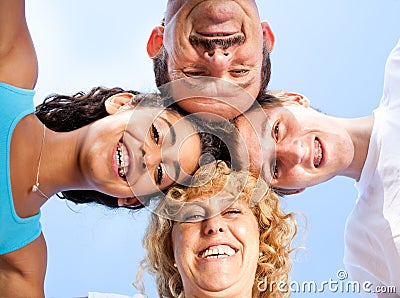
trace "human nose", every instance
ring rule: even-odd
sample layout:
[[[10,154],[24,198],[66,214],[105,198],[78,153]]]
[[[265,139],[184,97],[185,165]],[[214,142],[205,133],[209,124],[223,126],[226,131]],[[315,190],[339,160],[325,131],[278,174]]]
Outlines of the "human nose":
[[[221,76],[223,72],[227,69],[231,60],[232,54],[232,52],[230,48],[226,49],[223,49],[219,47],[216,48],[212,50],[205,51],[204,56],[209,62],[212,68],[213,76],[217,77]]]
[[[297,165],[301,163],[305,154],[304,149],[300,140],[287,140],[289,141],[282,142],[276,145],[276,157],[288,166],[293,166]]]
[[[226,225],[220,215],[218,215],[208,219],[203,222],[203,233],[206,235],[215,235],[219,233],[223,233],[226,232]]]
[[[148,147],[150,146],[145,146],[142,150],[142,156],[143,164],[143,168],[150,168],[156,166],[161,163],[161,150],[158,150],[154,148]]]

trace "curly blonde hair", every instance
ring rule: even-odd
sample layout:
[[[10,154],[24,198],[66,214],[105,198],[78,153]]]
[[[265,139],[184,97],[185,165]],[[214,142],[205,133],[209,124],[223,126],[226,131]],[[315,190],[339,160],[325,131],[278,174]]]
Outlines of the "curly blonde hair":
[[[144,294],[142,279],[144,270],[155,276],[159,297],[180,298],[185,297],[182,281],[179,273],[174,264],[174,257],[171,234],[174,221],[165,210],[171,210],[168,205],[173,201],[184,202],[194,198],[206,195],[213,196],[223,189],[238,193],[237,199],[242,200],[248,203],[258,223],[259,231],[259,250],[263,254],[259,257],[252,293],[252,298],[281,297],[289,297],[288,276],[292,263],[290,256],[292,241],[297,232],[297,226],[293,213],[286,214],[280,206],[279,196],[256,178],[247,172],[233,172],[225,162],[219,161],[214,167],[203,166],[196,172],[195,185],[185,188],[176,186],[170,189],[165,200],[161,202],[153,214],[142,241],[145,249],[145,257],[142,261],[135,285]],[[259,291],[259,285],[265,281],[269,281],[265,291]],[[283,292],[282,287],[278,289],[278,285],[287,285]]]

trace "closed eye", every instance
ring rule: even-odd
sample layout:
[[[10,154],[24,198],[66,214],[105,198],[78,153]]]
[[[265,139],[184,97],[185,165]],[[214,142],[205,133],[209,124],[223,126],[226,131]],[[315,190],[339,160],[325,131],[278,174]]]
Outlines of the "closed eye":
[[[203,221],[207,216],[208,214],[206,210],[202,206],[195,204],[193,204],[193,205],[189,203],[182,208],[181,213],[182,211],[182,215],[181,217],[183,222],[188,222],[190,223]]]
[[[249,72],[249,70],[247,69],[237,69],[235,70],[231,70],[230,73],[235,77],[241,77],[248,74]]]
[[[191,215],[186,215],[184,218],[184,222],[198,222],[204,220],[204,215],[202,214],[189,214]]]
[[[242,212],[241,210],[237,209],[229,209],[225,211],[224,210],[223,215],[234,215],[241,214]]]
[[[205,72],[203,71],[183,71],[184,74],[188,77],[197,76],[201,76],[205,74]]]

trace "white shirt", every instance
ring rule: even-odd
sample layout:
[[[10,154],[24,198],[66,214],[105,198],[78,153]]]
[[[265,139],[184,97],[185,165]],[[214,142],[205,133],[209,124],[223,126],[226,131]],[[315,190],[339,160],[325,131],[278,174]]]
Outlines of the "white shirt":
[[[356,185],[359,194],[354,208],[348,218],[345,230],[345,244],[344,263],[352,281],[358,281],[361,287],[367,285],[366,292],[362,293],[362,297],[400,297],[395,294],[387,294],[372,293],[376,290],[382,290],[381,286],[395,286],[399,296],[400,294],[400,40],[389,56],[386,64],[383,95],[379,106],[374,112],[374,124],[367,156],[361,175],[360,180]]]

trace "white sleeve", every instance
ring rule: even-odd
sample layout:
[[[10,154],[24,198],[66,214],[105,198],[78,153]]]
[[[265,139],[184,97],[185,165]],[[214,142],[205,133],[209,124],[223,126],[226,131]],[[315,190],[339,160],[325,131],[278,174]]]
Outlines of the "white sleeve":
[[[381,103],[389,107],[396,105],[400,105],[400,39],[397,44],[391,52],[387,60],[385,69],[384,86],[383,95]]]

